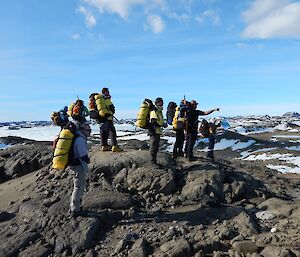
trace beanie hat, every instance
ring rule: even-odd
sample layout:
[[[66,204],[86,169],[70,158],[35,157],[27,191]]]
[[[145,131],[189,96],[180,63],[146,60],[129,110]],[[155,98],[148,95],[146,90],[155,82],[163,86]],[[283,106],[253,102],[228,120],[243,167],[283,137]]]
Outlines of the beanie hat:
[[[157,97],[159,98],[156,98],[155,103],[156,104],[159,102],[163,102],[163,99],[161,97]]]

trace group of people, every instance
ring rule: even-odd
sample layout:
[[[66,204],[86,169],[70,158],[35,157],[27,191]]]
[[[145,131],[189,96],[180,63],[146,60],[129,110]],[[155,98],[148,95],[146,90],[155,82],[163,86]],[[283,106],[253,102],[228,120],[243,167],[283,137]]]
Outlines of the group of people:
[[[68,107],[66,106],[57,113],[59,124],[61,127],[61,132],[69,123],[69,118],[71,116],[76,127],[76,136],[74,140],[72,149],[71,150],[74,156],[68,165],[74,176],[73,180],[74,186],[71,198],[70,208],[71,216],[75,218],[81,214],[80,204],[84,191],[88,169],[88,163],[90,162],[87,144],[87,138],[90,136],[91,128],[86,119],[89,115],[94,118],[99,125],[100,129],[100,138],[102,151],[119,152],[123,150],[118,146],[116,131],[113,121],[115,110],[108,88],[103,88],[101,94],[91,94],[89,105],[89,109],[85,106],[83,101],[79,99]],[[109,146],[108,141],[109,137],[111,141],[111,147]],[[91,115],[96,113],[96,117]]]
[[[90,161],[88,153],[87,140],[91,132],[91,128],[86,119],[87,115],[96,120],[100,127],[100,131],[101,147],[102,151],[119,152],[123,150],[118,146],[116,131],[113,121],[115,108],[111,100],[111,96],[108,88],[103,88],[101,94],[90,94],[89,110],[84,106],[84,102],[79,99],[68,107],[66,106],[58,112],[61,129],[63,129],[69,121],[69,117],[72,117],[75,124],[78,130],[74,141],[72,150],[74,157],[69,167],[74,174],[74,186],[71,198],[70,209],[72,218],[81,215],[80,203],[84,191],[88,169],[88,164]],[[177,108],[173,120],[173,129],[176,134],[176,140],[173,151],[173,157],[184,156],[190,161],[196,160],[193,154],[193,149],[197,138],[198,130],[198,116],[208,115],[220,109],[218,108],[206,111],[197,110],[198,103],[194,100],[190,102],[183,100]],[[164,119],[163,110],[164,100],[159,96],[154,103],[154,108],[150,109],[149,120],[148,133],[150,137],[149,144],[149,149],[151,157],[151,164],[158,165],[157,160],[157,156],[159,149],[160,139],[164,130],[168,125]],[[213,132],[209,137],[209,146],[208,157],[213,158],[214,137]],[[111,141],[111,149],[108,143],[109,137]],[[186,140],[185,149],[182,148]]]
[[[201,116],[208,115],[216,111],[220,111],[220,108],[217,108],[206,111],[197,110],[198,103],[194,100],[190,101],[182,100],[180,104],[177,108],[172,122],[173,128],[176,134],[176,139],[173,150],[173,157],[184,156],[190,161],[192,161],[196,159],[193,154],[193,149],[197,138],[198,132],[199,123],[198,119],[200,115]],[[150,119],[149,132],[150,140],[149,142],[150,146],[151,162],[157,166],[157,155],[159,148],[159,144],[162,133],[162,128],[169,126],[164,121],[163,114],[162,112],[164,103],[162,98],[158,97],[155,101],[155,107],[151,110],[150,115]],[[213,151],[215,142],[215,134],[211,131],[208,136],[209,142],[207,157],[211,159],[214,159]],[[184,141],[186,140],[185,149],[183,149],[184,145]]]

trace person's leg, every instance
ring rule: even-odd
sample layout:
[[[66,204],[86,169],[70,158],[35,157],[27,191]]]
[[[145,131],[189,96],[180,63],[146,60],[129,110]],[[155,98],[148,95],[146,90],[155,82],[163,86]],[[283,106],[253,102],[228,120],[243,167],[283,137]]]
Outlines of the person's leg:
[[[86,180],[86,174],[87,172],[80,166],[74,166],[76,167],[72,167],[73,173],[74,171],[74,176],[73,183],[74,181],[74,186],[71,198],[70,207],[71,212],[78,212],[80,209],[81,198],[82,198],[85,186]]]
[[[100,126],[100,135],[101,145],[103,150],[109,150],[107,149],[108,147],[108,135],[109,137],[108,125],[109,125],[107,121],[103,122],[105,123],[100,123],[99,128]]]
[[[109,130],[109,136],[111,140],[112,150],[112,152],[119,152],[124,151],[118,146],[117,141],[117,136],[115,127],[112,121],[110,121]]]
[[[156,134],[152,133],[150,134],[149,145],[149,150],[151,157],[151,162],[156,162],[156,158],[154,149],[155,135]]]
[[[179,139],[180,141],[179,136],[179,131],[177,130],[175,130],[176,136],[176,138],[173,150],[173,157],[175,157],[176,159],[178,151]]]
[[[155,135],[154,150],[155,158],[156,163],[157,161],[157,155],[159,150],[160,136],[161,135]]]
[[[207,155],[208,158],[214,159],[214,154],[213,154],[215,142],[215,137],[214,135],[210,135],[209,138],[208,150]]]
[[[116,146],[117,144],[117,138],[115,126],[114,127],[112,120],[109,124],[109,136],[111,140],[111,144],[112,146]]]
[[[151,133],[150,136],[149,145],[150,143],[150,149],[149,147],[151,158],[151,162],[156,164],[157,162],[157,155],[159,147],[160,136],[154,133]]]
[[[183,150],[184,140],[184,130],[178,130],[178,145],[177,147],[178,151],[178,155],[180,156],[184,156]]]
[[[192,154],[193,144],[192,133],[189,132],[187,135],[186,142],[186,158],[188,158],[192,157],[193,152]]]
[[[196,159],[193,154],[193,149],[197,138],[197,134],[196,132],[192,132],[191,134],[190,132],[189,138],[190,136],[188,147],[188,157],[189,161],[191,161],[196,160]]]

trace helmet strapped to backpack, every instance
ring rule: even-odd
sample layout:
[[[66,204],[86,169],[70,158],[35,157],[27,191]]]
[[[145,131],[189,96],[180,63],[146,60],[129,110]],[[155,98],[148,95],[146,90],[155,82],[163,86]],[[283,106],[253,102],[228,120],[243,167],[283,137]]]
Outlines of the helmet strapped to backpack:
[[[138,113],[137,117],[136,126],[143,129],[147,129],[149,128],[150,120],[150,111],[151,111],[155,109],[155,107],[153,103],[150,99],[145,99],[142,104]]]
[[[51,119],[55,125],[60,126],[61,126],[61,121],[60,117],[59,112],[52,112],[51,117]]]

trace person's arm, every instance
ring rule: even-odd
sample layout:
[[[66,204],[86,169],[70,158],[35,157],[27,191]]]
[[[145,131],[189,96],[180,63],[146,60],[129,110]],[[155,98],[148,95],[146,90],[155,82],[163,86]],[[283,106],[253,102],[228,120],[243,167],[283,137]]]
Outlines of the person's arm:
[[[78,138],[77,139],[77,144],[76,144],[78,156],[77,157],[81,159],[83,161],[87,163],[91,162],[90,161],[89,157],[88,156],[88,149],[87,149],[85,140],[81,137],[80,137]]]
[[[216,109],[212,109],[207,111],[199,111],[201,112],[200,115],[208,115],[216,111],[219,111],[221,109],[219,108],[214,108]]]
[[[160,126],[157,121],[158,121],[158,119],[157,114],[155,110],[152,110],[150,113],[150,122],[153,127],[160,127]]]

